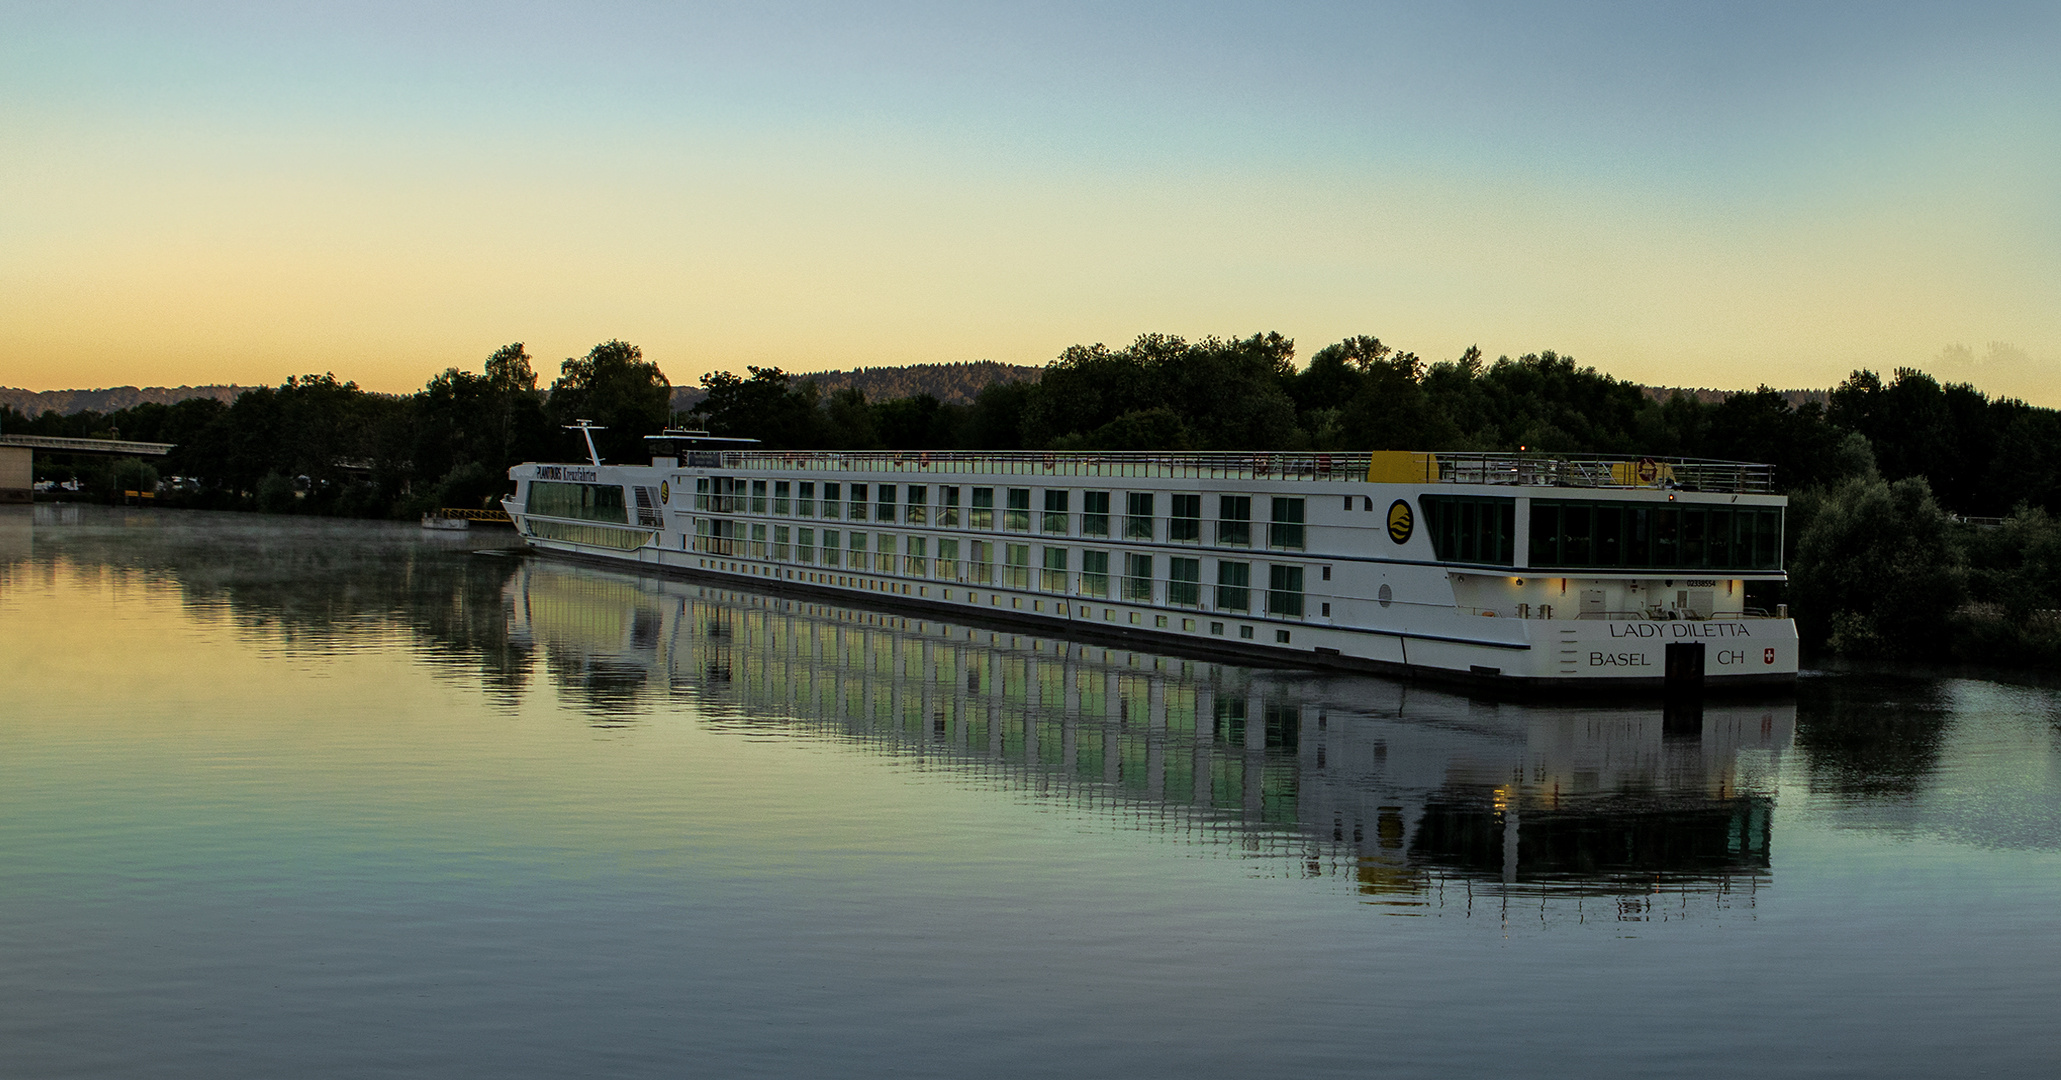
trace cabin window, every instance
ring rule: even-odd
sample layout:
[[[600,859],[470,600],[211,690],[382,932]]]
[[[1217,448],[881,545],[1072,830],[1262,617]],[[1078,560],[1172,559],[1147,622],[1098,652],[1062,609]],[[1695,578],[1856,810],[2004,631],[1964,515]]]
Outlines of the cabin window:
[[[1171,605],[1194,607],[1200,606],[1200,559],[1172,557],[1169,561],[1167,600]]]
[[[1515,536],[1515,502],[1514,498],[1438,495],[1423,495],[1418,501],[1424,520],[1424,528],[1432,543],[1435,558],[1442,562],[1505,566],[1514,565]]]
[[[1270,569],[1269,586],[1267,600],[1267,612],[1272,615],[1300,618],[1304,612],[1304,569],[1299,566],[1271,565]]]
[[[882,573],[894,573],[897,568],[897,537],[886,534],[878,534],[875,555],[875,568]]]
[[[1220,546],[1251,547],[1251,500],[1249,496],[1219,496],[1219,516],[1217,524],[1216,544]]]
[[[805,564],[812,564],[816,561],[815,542],[815,530],[811,528],[797,528],[795,542],[798,561]]]
[[[813,482],[800,482],[798,486],[798,496],[797,515],[804,517],[815,517],[815,486]]]
[[[927,538],[919,536],[907,537],[907,548],[904,564],[906,574],[919,577],[927,576],[929,564]]]
[[[1150,603],[1152,599],[1152,581],[1153,557],[1148,554],[1126,554],[1124,567],[1123,598],[1129,602]]]
[[[1043,591],[1063,593],[1068,591],[1068,575],[1069,549],[1062,547],[1044,547],[1042,554],[1042,561],[1040,587]]]
[[[1109,533],[1110,492],[1087,491],[1083,493],[1081,528],[1081,535],[1088,536],[1107,537]]]
[[[837,483],[826,482],[823,486],[823,491],[821,512],[824,519],[835,519],[840,517],[842,501],[841,485]]]
[[[1623,568],[1665,570],[1780,570],[1783,511],[1778,507],[1644,505],[1622,501],[1532,500],[1529,542],[1530,565],[1541,568]]]
[[[1007,489],[1007,508],[1004,515],[1003,528],[1009,531],[1028,531],[1030,524],[1030,489]]]
[[[1108,581],[1109,553],[1105,551],[1083,551],[1081,563],[1081,581],[1080,590],[1082,595],[1107,598],[1108,594]]]
[[[693,505],[694,509],[704,511],[710,510],[710,478],[705,476],[697,478]]]
[[[1218,610],[1245,611],[1250,608],[1250,563],[1218,561],[1218,580],[1215,605]]]
[[[870,568],[870,557],[868,551],[868,534],[854,531],[847,534],[847,565],[849,569],[862,571]]]
[[[936,558],[934,566],[935,576],[942,580],[959,580],[963,577],[958,571],[957,563],[959,555],[959,540],[951,538],[940,538],[937,543]]]
[[[773,559],[780,561],[790,561],[791,539],[790,527],[786,526],[774,526],[773,531]]]
[[[887,523],[894,523],[897,517],[896,507],[897,495],[896,485],[883,484],[877,486],[877,510],[874,520]]]
[[[748,552],[748,557],[762,560],[768,557],[767,526],[763,524],[752,524],[750,528],[750,546]]]
[[[990,584],[993,580],[994,545],[990,542],[970,541],[968,545],[967,576],[966,581],[977,584]]]
[[[1065,490],[1053,490],[1049,489],[1044,492],[1044,509],[1040,531],[1045,534],[1066,535],[1069,531],[1068,510],[1069,492]]]
[[[768,505],[767,498],[768,482],[763,480],[752,480],[750,490],[750,513],[763,514],[767,512]]]
[[[1125,538],[1130,539],[1150,541],[1154,539],[1154,497],[1153,493],[1133,492],[1127,494],[1127,510],[1124,529]]]
[[[827,566],[838,567],[842,565],[842,557],[840,548],[841,536],[840,531],[827,529],[822,531],[822,563]]]
[[[910,486],[907,490],[907,499],[905,504],[904,517],[905,522],[919,525],[926,524],[928,520],[928,499],[929,489],[924,486]]]
[[[849,499],[847,505],[847,519],[853,521],[863,521],[868,519],[868,484],[853,483],[849,485]]]
[[[1029,587],[1030,567],[1030,546],[1026,544],[1005,544],[1006,576],[1003,583],[1008,586],[1021,589]]]
[[[1201,496],[1176,494],[1170,497],[1170,512],[1168,538],[1169,542],[1200,543]]]
[[[1272,548],[1301,551],[1305,545],[1305,500],[1301,498],[1272,497],[1271,502],[1271,517],[1269,543]]]
[[[791,496],[791,483],[787,481],[776,481],[774,484],[773,513],[784,516],[790,514]]]
[[[627,507],[623,488],[619,486],[545,481],[531,481],[525,505],[527,513],[542,516],[628,524]]]
[[[937,524],[941,527],[954,528],[960,525],[960,487],[940,487],[939,510]]]

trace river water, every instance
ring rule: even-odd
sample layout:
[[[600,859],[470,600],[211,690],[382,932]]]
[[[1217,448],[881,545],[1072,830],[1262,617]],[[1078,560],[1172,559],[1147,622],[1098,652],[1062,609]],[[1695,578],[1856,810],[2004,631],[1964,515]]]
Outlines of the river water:
[[[0,1076],[1458,1076],[2047,1076],[2061,1054],[2061,695],[2050,689],[1913,674],[1810,673],[1791,699],[1703,707],[1502,704],[1382,679],[1257,670],[521,557],[505,532],[442,535],[382,524],[39,505],[0,517]]]

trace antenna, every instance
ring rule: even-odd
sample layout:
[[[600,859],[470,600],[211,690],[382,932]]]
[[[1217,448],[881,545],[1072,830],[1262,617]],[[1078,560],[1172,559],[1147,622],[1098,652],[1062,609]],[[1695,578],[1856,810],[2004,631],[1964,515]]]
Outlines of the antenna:
[[[596,425],[589,419],[578,419],[575,424],[562,426],[568,430],[578,430],[583,433],[591,461],[596,466],[600,466],[602,462],[592,438],[592,432],[598,430],[608,430],[605,426]]]

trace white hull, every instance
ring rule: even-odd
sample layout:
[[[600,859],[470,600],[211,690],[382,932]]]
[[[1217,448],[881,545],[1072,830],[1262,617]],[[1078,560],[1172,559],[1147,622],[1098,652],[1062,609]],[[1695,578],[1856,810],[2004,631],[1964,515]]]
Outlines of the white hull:
[[[1692,648],[1701,685],[1717,687],[1789,682],[1797,671],[1797,636],[1791,619],[1750,616],[1744,602],[1744,581],[1780,579],[1780,571],[1652,570],[1596,572],[1441,562],[1421,529],[1395,541],[1379,510],[1440,495],[1473,494],[1469,485],[1243,476],[1224,478],[1082,475],[1084,462],[1064,458],[1026,472],[987,472],[967,463],[857,457],[825,470],[822,455],[794,467],[772,455],[740,455],[709,466],[518,466],[510,475],[521,482],[551,476],[624,488],[621,524],[530,513],[521,495],[505,504],[519,531],[540,551],[781,590],[815,592],[847,603],[922,607],[949,618],[1039,626],[1056,635],[1117,639],[1256,662],[1385,671],[1522,686],[1606,690],[1661,686],[1669,672],[1670,646]],[[1290,549],[1168,542],[1164,519],[1152,539],[1123,539],[1111,522],[1033,512],[1008,522],[998,512],[979,529],[962,503],[952,525],[941,524],[942,490],[1066,491],[1077,508],[1083,490],[1151,493],[1159,507],[1175,492],[1299,499],[1307,513]],[[1125,555],[1202,564],[1205,583],[1173,604],[1167,580],[1148,581],[1139,600],[1127,600],[1117,577],[1082,573],[1083,556],[1101,554],[1123,566]],[[1217,562],[1297,569],[1295,602],[1278,602],[1262,582],[1228,592],[1215,586]],[[885,521],[874,503],[864,519],[822,516],[822,484],[897,489]],[[942,540],[962,554],[976,541],[1013,552],[1045,549],[1062,569],[938,559]],[[1687,494],[1646,489],[1608,495],[1677,506],[1780,506],[1780,496]],[[1493,493],[1518,500],[1566,496],[1565,488],[1504,485]],[[695,497],[697,482],[734,477],[745,494]],[[813,543],[805,561],[799,538],[838,536],[837,566]],[[907,521],[908,490],[923,486],[927,504],[921,521]],[[805,481],[816,485],[815,513],[803,517],[795,493]],[[1690,596],[1705,609],[1638,607],[1654,596],[1671,605]],[[711,519],[734,521],[735,536],[709,535]],[[864,534],[865,549],[842,547],[851,533]]]

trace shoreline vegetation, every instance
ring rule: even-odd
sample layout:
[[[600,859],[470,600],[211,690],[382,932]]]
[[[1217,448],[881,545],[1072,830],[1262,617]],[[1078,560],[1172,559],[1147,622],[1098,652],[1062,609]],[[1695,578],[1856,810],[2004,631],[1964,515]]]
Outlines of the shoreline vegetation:
[[[559,377],[543,388],[521,342],[494,351],[479,373],[450,367],[413,395],[373,394],[328,374],[291,378],[280,386],[95,412],[28,414],[0,405],[0,432],[177,443],[163,462],[37,455],[36,479],[77,485],[76,497],[116,502],[124,491],[155,491],[158,506],[406,519],[438,507],[486,507],[505,491],[510,464],[580,456],[576,438],[559,426],[586,417],[610,428],[596,437],[606,460],[638,460],[643,436],[680,422],[786,449],[987,450],[1502,450],[1702,457],[1770,463],[1791,503],[1785,540],[1791,607],[1807,647],[1850,659],[2033,666],[2061,659],[2061,413],[1904,368],[1887,378],[1863,369],[1822,395],[1771,390],[1653,394],[1549,351],[1490,361],[1472,347],[1454,360],[1430,362],[1366,336],[1327,345],[1298,366],[1293,340],[1272,333],[1227,339],[1144,335],[1126,347],[1074,346],[1042,369],[952,364],[935,392],[904,372],[824,384],[770,367],[706,374],[698,390],[676,389],[634,344],[611,340],[561,364]],[[906,392],[869,398],[865,384]]]

